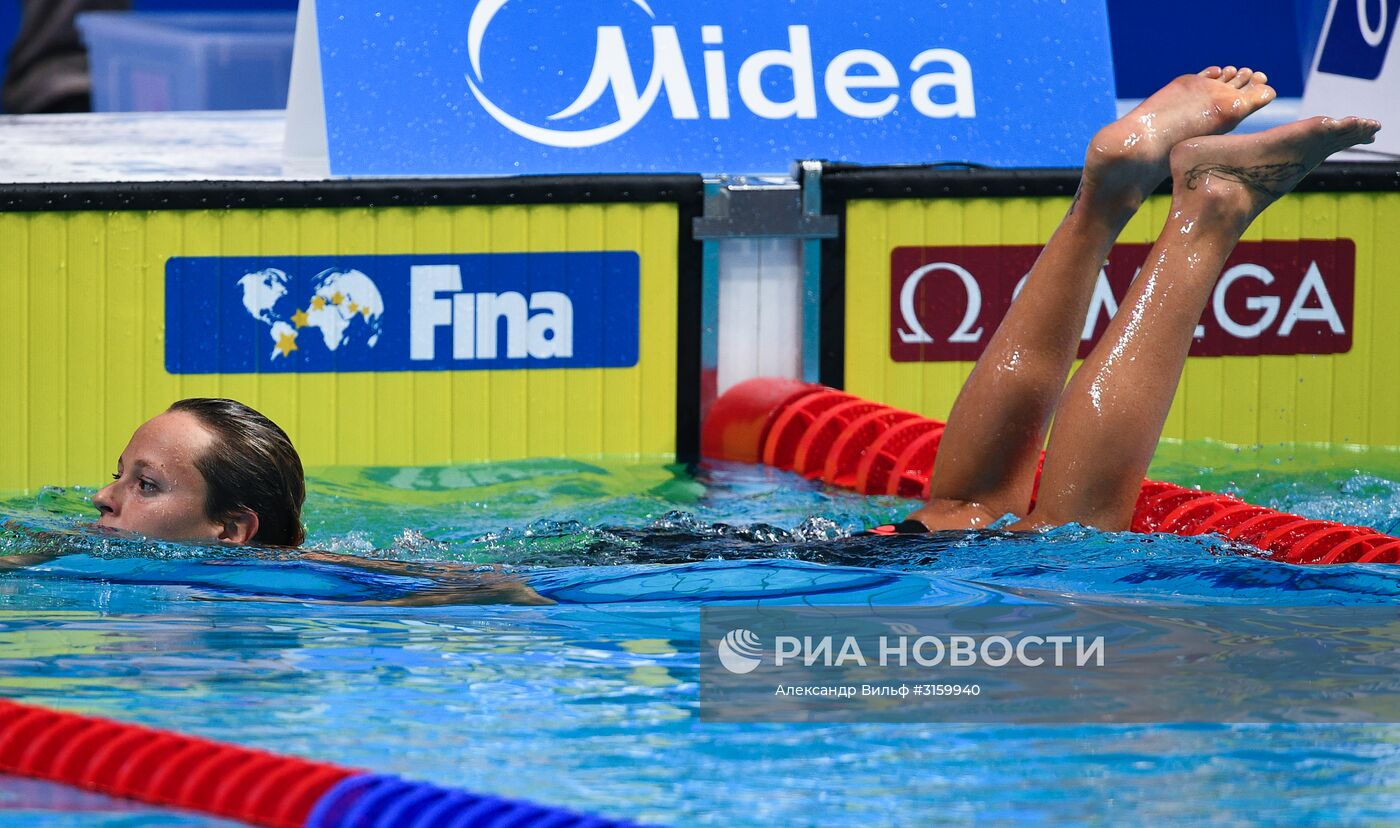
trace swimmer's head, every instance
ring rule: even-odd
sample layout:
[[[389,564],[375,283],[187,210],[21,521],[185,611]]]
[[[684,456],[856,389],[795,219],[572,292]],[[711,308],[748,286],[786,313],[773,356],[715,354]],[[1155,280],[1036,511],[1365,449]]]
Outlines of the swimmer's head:
[[[98,525],[157,538],[277,546],[299,546],[305,537],[299,516],[306,492],[301,461],[285,432],[262,414],[233,400],[196,398],[181,400],[137,429],[119,460],[114,481],[94,495],[93,502],[101,514]]]

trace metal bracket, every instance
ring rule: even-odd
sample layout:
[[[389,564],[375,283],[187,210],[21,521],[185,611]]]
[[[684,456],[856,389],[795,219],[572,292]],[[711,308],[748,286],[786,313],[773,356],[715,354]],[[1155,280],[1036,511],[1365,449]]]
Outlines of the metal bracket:
[[[838,217],[819,214],[819,210],[811,210],[801,185],[795,182],[752,183],[742,176],[731,179],[721,179],[706,188],[704,216],[693,220],[693,236],[700,241],[734,238],[783,238],[806,239],[835,238],[839,233]]]

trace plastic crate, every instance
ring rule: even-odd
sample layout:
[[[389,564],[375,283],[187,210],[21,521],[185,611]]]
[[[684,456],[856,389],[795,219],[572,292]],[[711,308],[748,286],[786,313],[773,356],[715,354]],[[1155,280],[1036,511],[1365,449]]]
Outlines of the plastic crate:
[[[94,111],[103,112],[274,109],[285,108],[290,77],[296,12],[95,12],[78,15],[76,22],[89,51]]]

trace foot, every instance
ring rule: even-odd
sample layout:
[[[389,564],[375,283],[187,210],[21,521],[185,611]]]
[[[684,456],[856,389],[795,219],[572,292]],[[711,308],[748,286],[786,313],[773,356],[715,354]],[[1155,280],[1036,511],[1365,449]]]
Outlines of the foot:
[[[1100,130],[1090,143],[1085,162],[1084,187],[1112,200],[1127,200],[1134,208],[1170,174],[1169,158],[1172,147],[1183,140],[1227,132],[1276,97],[1264,73],[1229,66],[1208,68],[1197,74],[1178,77],[1118,120]]]
[[[908,516],[911,519],[921,522],[931,531],[961,531],[985,528],[1000,519],[1005,513],[997,513],[993,508],[982,503],[943,498],[931,498],[925,505]]]
[[[1372,142],[1381,125],[1374,120],[1351,117],[1336,119],[1318,116],[1250,135],[1201,137],[1183,142],[1173,149],[1170,156],[1175,201],[1190,211],[1218,220],[1242,221],[1241,230],[1271,203],[1293,189],[1305,175],[1329,156],[1346,148]]]

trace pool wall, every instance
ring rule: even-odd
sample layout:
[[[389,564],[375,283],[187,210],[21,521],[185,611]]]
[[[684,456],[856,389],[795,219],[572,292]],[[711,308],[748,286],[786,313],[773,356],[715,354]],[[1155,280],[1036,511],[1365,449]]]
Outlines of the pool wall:
[[[0,292],[11,318],[0,330],[0,459],[0,491],[32,490],[43,485],[94,484],[110,471],[135,426],[183,396],[228,396],[253,404],[286,428],[308,465],[417,465],[602,454],[694,456],[698,442],[698,315],[699,289],[699,251],[689,232],[702,200],[702,181],[692,176],[579,177],[440,181],[228,182],[0,185]],[[293,257],[388,257],[618,251],[637,255],[635,352],[613,367],[439,370],[339,371],[340,362],[321,372],[171,373],[172,323],[196,345],[204,331],[227,338],[244,309],[208,304],[215,319],[167,313],[168,263],[179,257],[248,257],[281,265]],[[486,287],[528,291],[529,272],[521,283]],[[255,343],[260,355],[271,342],[260,328]],[[590,347],[607,358],[606,347],[575,342],[578,353]],[[385,326],[381,340],[404,335]]]
[[[795,206],[794,228],[831,216],[840,223],[834,239],[792,230],[765,213],[747,227],[731,213],[734,241],[696,241],[697,227],[715,223],[701,176],[625,175],[412,180],[208,181],[0,185],[0,287],[11,321],[0,329],[0,493],[102,481],[135,426],[181,396],[232,396],[260,408],[286,427],[310,466],[427,466],[525,458],[611,455],[697,457],[702,400],[712,399],[725,350],[782,356],[796,378],[819,382],[930,417],[943,418],[1020,279],[1070,203],[1078,171],[860,167],[806,161],[782,188]],[[1393,320],[1399,319],[1400,167],[1392,163],[1326,164],[1257,221],[1227,269],[1188,365],[1163,436],[1251,445],[1302,442],[1400,447],[1400,386],[1391,379],[1400,354]],[[247,317],[234,292],[217,299],[181,287],[183,314],[165,295],[182,262],[228,261],[204,276],[233,285],[255,263],[398,261],[399,271],[379,286],[401,306],[411,303],[407,262],[540,254],[522,281],[490,281],[468,290],[529,290],[530,271],[547,280],[549,256],[622,254],[635,263],[635,299],[594,286],[590,323],[635,300],[633,351],[622,356],[594,346],[584,367],[559,368],[528,359],[510,365],[408,362],[408,333],[372,352],[324,354],[319,369],[302,371],[270,354],[265,322]],[[1163,189],[1133,221],[1107,264],[1091,327],[1101,331],[1164,219],[1170,198]],[[795,246],[778,274],[765,272],[762,256],[726,305],[720,244]],[[260,353],[249,368],[228,369],[233,340]],[[763,287],[775,279],[792,287],[775,313]],[[436,329],[439,356],[457,345],[447,326]],[[376,368],[385,350],[398,347],[403,358],[388,371]],[[738,181],[733,197],[756,198],[752,182]],[[456,307],[443,292],[429,296],[444,314]],[[967,283],[975,283],[980,305],[974,309]]]
[[[1326,164],[1254,222],[1226,270],[1188,361],[1163,437],[1216,440],[1245,445],[1296,442],[1400,446],[1400,385],[1393,380],[1400,350],[1395,331],[1400,309],[1400,165]],[[842,217],[841,237],[822,243],[821,383],[931,417],[944,418],[1019,281],[1064,214],[1077,184],[1078,170],[1003,171],[931,168],[863,168],[828,164],[822,173],[823,212]],[[1096,299],[1098,333],[1111,310],[1167,217],[1169,190],[1162,190],[1131,220],[1104,269],[1113,288]],[[982,307],[971,307],[966,280],[973,283]],[[922,283],[903,290],[922,268]]]

